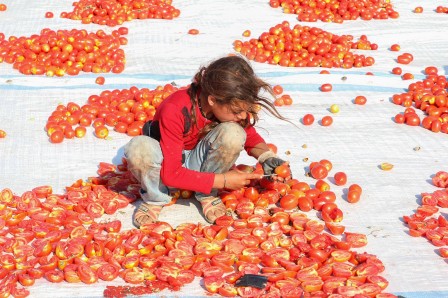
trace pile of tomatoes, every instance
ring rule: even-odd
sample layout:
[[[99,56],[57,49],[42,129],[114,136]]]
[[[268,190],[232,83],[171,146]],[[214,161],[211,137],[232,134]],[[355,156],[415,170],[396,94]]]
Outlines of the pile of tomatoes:
[[[92,284],[99,280],[110,281],[120,277],[131,286],[107,287],[103,294],[108,297],[120,297],[150,293],[167,288],[176,291],[200,276],[208,292],[230,297],[299,297],[304,296],[323,297],[334,294],[362,297],[396,297],[382,292],[389,284],[380,274],[385,266],[376,256],[352,250],[367,245],[366,235],[331,229],[331,224],[339,225],[341,211],[336,207],[328,205],[336,197],[329,190],[329,184],[321,180],[313,189],[306,183],[291,179],[286,183],[267,180],[254,181],[253,185],[238,191],[222,192],[221,196],[228,206],[232,195],[237,197],[235,208],[238,218],[226,215],[218,218],[214,225],[184,223],[174,228],[166,222],[151,223],[136,229],[121,231],[121,222],[117,220],[107,221],[101,220],[103,213],[112,214],[138,197],[139,185],[128,170],[124,158],[123,163],[117,166],[105,163],[99,164],[98,177],[92,177],[86,182],[79,180],[67,187],[64,195],[53,194],[51,186],[37,187],[19,196],[6,189],[0,192],[0,260],[0,296],[26,297],[29,293],[27,287],[33,285],[36,279],[44,278],[49,281]],[[284,201],[291,196],[295,198],[310,198],[316,210],[320,210],[325,224],[316,219],[312,219]],[[247,286],[238,287],[234,283],[245,274],[260,274],[266,276],[267,283],[264,289]],[[289,177],[291,173],[288,166],[281,166],[274,171],[281,177]],[[335,177],[338,185],[345,185],[346,176]],[[327,159],[314,164],[313,169],[319,165],[332,166]],[[260,171],[261,167],[257,166],[244,168]],[[330,171],[326,169],[319,177],[323,178]]]
[[[233,44],[236,51],[239,52],[251,60],[262,63],[266,63],[290,67],[324,67],[328,68],[335,67],[349,68],[356,67],[364,67],[373,65],[375,61],[372,57],[352,53],[350,49],[369,50],[375,50],[378,48],[377,44],[371,43],[364,34],[358,41],[354,41],[352,35],[336,35],[316,27],[310,27],[297,24],[291,28],[289,22],[285,21],[270,28],[268,32],[262,33],[258,39],[253,38],[247,41],[235,40]]]
[[[0,61],[13,64],[13,68],[26,75],[44,75],[51,76],[76,75],[82,71],[86,72],[101,73],[107,72],[120,73],[124,70],[125,60],[125,53],[119,46],[127,44],[127,39],[121,35],[127,34],[127,28],[123,27],[107,35],[103,30],[99,30],[95,33],[77,29],[67,30],[58,30],[44,29],[38,34],[32,35],[28,37],[23,36],[19,37],[11,36],[6,40],[4,33],[0,33]]]
[[[284,13],[291,14],[298,14],[298,21],[309,22],[315,22],[318,20],[325,22],[341,23],[346,20],[355,20],[359,18],[363,20],[382,19],[386,19],[391,18],[395,19],[399,17],[399,13],[393,9],[393,5],[389,1],[379,0],[369,0],[365,1],[349,0],[322,0],[318,1],[296,0],[270,0],[270,6],[274,8],[282,7]]]
[[[432,178],[433,184],[438,187],[442,187],[445,189],[437,190],[431,193],[421,193],[421,203],[414,214],[407,216],[403,216],[403,220],[407,225],[409,229],[409,235],[416,237],[424,237],[432,244],[438,248],[437,251],[440,256],[444,258],[448,258],[448,217],[441,212],[439,208],[448,208],[448,173],[444,171],[438,171]]]
[[[438,13],[448,13],[448,7],[442,6],[437,6],[436,11]]]
[[[165,98],[178,89],[178,88],[170,84],[163,86],[159,86],[152,90],[145,88],[140,89],[134,86],[129,89],[115,90],[107,90],[103,91],[98,95],[93,95],[89,96],[87,104],[80,106],[74,102],[70,102],[66,105],[60,105],[52,113],[49,117],[46,124],[46,130],[51,142],[55,143],[59,143],[66,139],[71,139],[75,137],[81,138],[85,136],[86,132],[86,127],[92,126],[95,130],[95,135],[100,138],[107,138],[109,131],[107,127],[112,127],[115,131],[132,136],[140,135],[144,123],[153,119],[156,109]]]
[[[134,19],[172,19],[178,17],[180,14],[180,10],[171,5],[172,0],[111,0],[81,0],[73,3],[74,8],[72,12],[61,12],[61,18],[66,18],[74,20],[80,20],[84,24],[88,24],[93,23],[101,25],[106,25],[111,27],[123,24],[124,22],[133,20]]]
[[[421,126],[434,132],[448,133],[448,88],[447,78],[442,75],[438,75],[438,69],[433,66],[425,67],[426,78],[422,81],[418,81],[410,84],[407,92],[400,94],[393,94],[392,101],[394,104],[401,105],[406,108],[404,114],[397,114],[395,117],[395,123],[404,123],[411,126]],[[414,108],[422,110],[426,116],[421,120]]]

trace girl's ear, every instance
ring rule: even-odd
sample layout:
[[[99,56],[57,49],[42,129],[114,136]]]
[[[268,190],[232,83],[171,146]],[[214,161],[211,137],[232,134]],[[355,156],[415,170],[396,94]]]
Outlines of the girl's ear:
[[[212,106],[214,105],[216,100],[213,96],[209,95],[207,99],[209,105]]]

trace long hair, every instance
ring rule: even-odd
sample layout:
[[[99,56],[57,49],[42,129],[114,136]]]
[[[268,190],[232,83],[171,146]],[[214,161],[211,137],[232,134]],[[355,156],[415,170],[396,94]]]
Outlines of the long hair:
[[[212,96],[216,99],[217,103],[222,105],[235,106],[243,102],[247,104],[251,107],[247,118],[239,123],[244,127],[251,125],[255,125],[258,120],[258,112],[262,107],[278,119],[289,121],[278,112],[278,111],[270,99],[259,93],[263,90],[275,99],[275,95],[270,84],[257,77],[249,63],[243,58],[239,56],[228,56],[216,60],[206,67],[201,67],[194,77],[188,91],[192,105],[191,116],[194,124],[197,118],[196,112],[197,98],[199,92],[204,94],[205,97]],[[220,123],[215,119],[211,119],[212,122],[201,130],[200,135],[204,136],[214,127]]]

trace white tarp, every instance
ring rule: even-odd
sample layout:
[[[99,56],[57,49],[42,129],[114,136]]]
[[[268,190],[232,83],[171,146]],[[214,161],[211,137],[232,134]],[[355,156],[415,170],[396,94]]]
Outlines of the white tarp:
[[[398,66],[415,75],[416,80],[422,79],[424,67],[432,65],[438,67],[440,74],[446,74],[448,67],[448,15],[434,12],[438,5],[448,5],[447,1],[394,1],[394,7],[400,14],[399,20],[347,21],[342,24],[316,22],[305,24],[338,34],[352,34],[356,39],[363,34],[379,46],[378,50],[365,52],[377,61],[369,68],[331,69],[329,75],[320,75],[321,68],[288,68],[252,62],[257,74],[272,84],[281,84],[294,101],[292,106],[279,108],[297,127],[262,114],[259,131],[268,141],[278,146],[280,155],[290,161],[295,178],[313,183],[304,173],[310,161],[329,159],[334,167],[330,177],[337,171],[347,172],[349,183],[359,183],[364,190],[361,202],[350,205],[340,198],[344,187],[331,186],[339,197],[338,204],[344,212],[344,223],[349,231],[367,234],[369,243],[364,249],[380,258],[386,265],[385,277],[391,282],[386,291],[409,297],[448,297],[448,263],[436,253],[436,248],[423,238],[411,238],[400,217],[413,213],[417,206],[419,194],[436,190],[429,180],[439,170],[448,171],[448,135],[394,123],[392,118],[405,108],[390,103],[391,95],[405,91],[410,82],[390,73],[392,68]],[[82,105],[91,94],[99,94],[102,90],[127,89],[132,86],[153,88],[173,81],[180,86],[186,85],[199,67],[216,58],[233,52],[232,42],[242,38],[242,31],[250,29],[254,38],[287,19],[292,25],[298,23],[295,15],[287,15],[269,6],[267,0],[206,0],[186,1],[174,0],[173,5],[182,11],[180,17],[173,20],[137,20],[123,24],[129,28],[128,45],[122,47],[126,53],[126,67],[122,74],[102,74],[107,80],[103,86],[95,84],[96,74],[90,73],[64,77],[24,76],[5,63],[0,64],[0,128],[8,133],[6,139],[0,139],[0,189],[9,188],[18,195],[39,185],[52,185],[55,193],[62,193],[64,188],[78,179],[96,175],[98,162],[120,163],[123,145],[129,140],[128,136],[111,131],[111,140],[99,140],[89,129],[86,138],[65,141],[61,144],[51,144],[44,130],[47,118],[57,105],[72,101]],[[58,17],[60,12],[72,10],[72,1],[44,1],[4,0],[8,10],[0,13],[0,31],[7,36],[28,36],[39,33],[42,28],[103,30],[109,34],[114,28],[90,25]],[[54,285],[40,279],[30,290],[32,297],[101,297],[106,284],[102,282],[92,285],[62,283]],[[175,226],[182,222],[204,222],[195,204],[190,200],[164,209],[160,218]],[[328,113],[332,103],[341,106],[332,126],[324,127],[316,123],[309,127],[301,125],[300,120],[305,113],[313,113],[317,120]],[[168,297],[205,296],[205,291],[197,280],[176,293],[164,292],[156,296]],[[404,51],[413,54],[414,60],[410,65],[397,65],[395,58]],[[132,206],[123,214],[118,214],[125,228],[131,228]],[[352,101],[356,95],[365,95],[368,101],[365,106],[354,105]],[[323,93],[317,88],[324,83],[333,83],[333,92]],[[385,172],[377,167],[385,161],[394,165],[393,171]],[[238,163],[255,164],[255,160],[243,155]],[[401,45],[401,52],[393,52],[388,49],[394,43]],[[421,15],[411,12],[419,4],[425,9]],[[199,29],[200,35],[188,35],[187,31],[193,28]],[[44,17],[46,11],[51,11],[56,15],[52,20]],[[108,284],[122,284],[121,279]],[[375,76],[366,76],[365,72],[372,72]]]

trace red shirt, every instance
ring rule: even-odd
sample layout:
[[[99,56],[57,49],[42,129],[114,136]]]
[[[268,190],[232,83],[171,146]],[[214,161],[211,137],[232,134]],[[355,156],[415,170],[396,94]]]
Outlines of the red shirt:
[[[158,123],[160,134],[160,144],[163,156],[160,175],[163,183],[167,186],[182,189],[186,189],[201,192],[207,194],[211,192],[215,175],[214,173],[200,172],[188,169],[182,166],[182,150],[192,150],[200,141],[198,137],[199,131],[210,121],[203,117],[196,104],[196,112],[197,124],[194,124],[190,116],[192,107],[191,101],[186,89],[182,89],[174,93],[164,100],[158,108],[154,117],[152,125]],[[258,134],[253,126],[245,128],[247,136],[246,138],[245,149],[248,153],[257,144],[264,142],[264,139]]]

